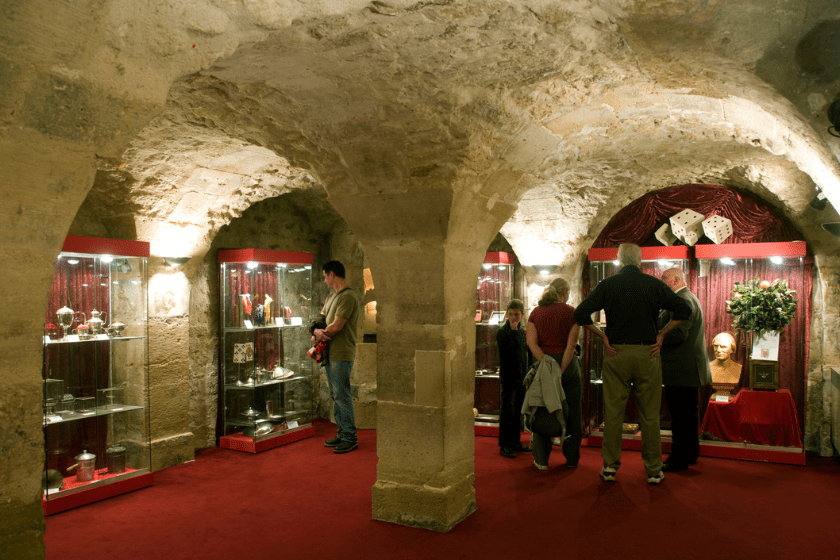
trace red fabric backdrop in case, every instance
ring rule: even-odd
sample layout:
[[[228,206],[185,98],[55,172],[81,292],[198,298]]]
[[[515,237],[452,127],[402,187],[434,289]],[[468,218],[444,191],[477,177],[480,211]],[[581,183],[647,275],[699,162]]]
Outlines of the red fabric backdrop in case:
[[[593,244],[595,248],[616,247],[622,243],[635,243],[641,246],[661,246],[654,232],[672,216],[685,209],[691,209],[707,217],[717,215],[731,220],[733,233],[723,244],[799,241],[802,235],[766,203],[745,193],[719,185],[688,184],[662,189],[641,197],[617,213],[610,221]],[[765,260],[737,261],[735,266],[725,267],[713,262],[710,274],[699,279],[697,260],[689,260],[688,288],[697,295],[703,308],[707,343],[711,359],[711,341],[718,332],[732,331],[732,317],[726,312],[725,301],[730,298],[735,281],[744,281],[757,277],[763,280],[786,279],[790,288],[797,291],[798,308],[791,325],[782,333],[779,352],[780,364],[780,387],[789,390],[795,402],[800,428],[804,427],[805,388],[810,330],[813,258],[805,257],[801,274],[798,260],[787,259],[784,265],[774,265]],[[750,339],[737,332],[738,349],[733,359],[744,366],[739,387],[748,387],[748,362]],[[590,288],[589,268],[585,266],[583,287],[586,295]],[[701,419],[709,402],[701,398]],[[711,242],[704,236],[699,244]]]
[[[228,282],[229,306],[228,313],[230,318],[227,326],[238,326],[241,319],[247,319],[253,322],[255,309],[258,304],[265,304],[266,295],[271,296],[274,300],[271,305],[272,322],[274,317],[283,316],[280,312],[284,305],[278,292],[277,285],[277,273],[274,265],[259,265],[255,270],[248,269],[246,263],[229,263]],[[257,333],[254,339],[256,367],[271,370],[278,364],[278,360],[283,353],[282,342],[274,330]],[[251,314],[242,318],[238,317],[238,299],[243,294],[250,294],[252,302],[251,307]]]

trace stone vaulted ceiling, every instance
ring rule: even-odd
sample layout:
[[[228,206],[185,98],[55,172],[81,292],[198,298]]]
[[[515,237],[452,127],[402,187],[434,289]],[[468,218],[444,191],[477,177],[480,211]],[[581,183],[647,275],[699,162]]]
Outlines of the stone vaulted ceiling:
[[[524,261],[562,262],[591,240],[618,209],[650,190],[687,182],[718,182],[751,190],[782,209],[803,230],[812,218],[807,204],[821,187],[832,201],[840,198],[835,145],[826,133],[825,107],[840,86],[840,71],[820,39],[840,14],[840,2],[763,1],[719,2],[535,2],[528,4],[494,1],[374,3],[344,14],[302,18],[256,42],[244,44],[203,71],[183,77],[172,86],[165,111],[135,141],[119,162],[108,161],[99,175],[93,193],[121,187],[141,228],[194,228],[193,244],[206,247],[216,230],[255,201],[298,189],[325,189],[333,202],[350,197],[447,192],[443,206],[474,198],[490,210],[498,201],[516,210],[502,229]],[[352,206],[336,204],[354,228]],[[417,205],[393,208],[408,217]]]

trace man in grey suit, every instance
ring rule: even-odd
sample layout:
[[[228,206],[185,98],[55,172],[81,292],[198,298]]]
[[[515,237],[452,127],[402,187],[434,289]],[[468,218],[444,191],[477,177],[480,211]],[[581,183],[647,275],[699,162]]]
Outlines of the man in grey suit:
[[[661,352],[663,385],[667,406],[672,418],[672,442],[670,455],[663,464],[662,470],[666,472],[679,472],[687,469],[690,464],[696,463],[699,454],[698,415],[699,387],[712,382],[706,345],[703,316],[698,299],[687,287],[682,269],[672,268],[662,273],[661,280],[668,286],[692,308],[691,317],[664,336]],[[660,315],[660,329],[671,320],[670,312],[666,310]]]

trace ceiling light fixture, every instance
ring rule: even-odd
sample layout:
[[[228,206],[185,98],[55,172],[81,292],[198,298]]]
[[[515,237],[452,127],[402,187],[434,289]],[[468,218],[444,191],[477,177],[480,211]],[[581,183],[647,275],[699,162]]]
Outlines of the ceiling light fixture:
[[[822,228],[833,236],[840,237],[840,222],[831,222],[827,223],[820,224]]]
[[[828,129],[829,134],[836,137],[840,137],[840,133],[837,128],[840,128],[840,94],[831,104],[828,109],[828,118],[832,125]]]
[[[191,257],[162,257],[166,265],[172,267],[177,267],[181,266],[189,261]]]
[[[818,210],[823,210],[827,207],[828,202],[823,192],[820,190],[817,194],[809,203],[810,206]]]

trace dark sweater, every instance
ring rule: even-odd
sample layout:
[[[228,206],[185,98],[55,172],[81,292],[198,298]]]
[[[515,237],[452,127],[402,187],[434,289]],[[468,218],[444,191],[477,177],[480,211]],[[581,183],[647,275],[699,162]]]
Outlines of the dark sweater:
[[[616,274],[601,281],[593,291],[575,310],[574,317],[577,324],[583,326],[593,323],[591,314],[604,308],[607,320],[606,333],[610,344],[654,344],[658,333],[658,318],[661,308],[671,311],[673,320],[688,320],[691,315],[691,307],[662,281],[652,276],[642,273],[637,266],[627,265]]]
[[[501,383],[521,384],[527,372],[531,359],[531,352],[527,347],[525,331],[522,320],[519,327],[515,332],[511,327],[509,321],[505,321],[504,325],[496,332],[496,340],[499,351],[500,361],[499,375]]]

